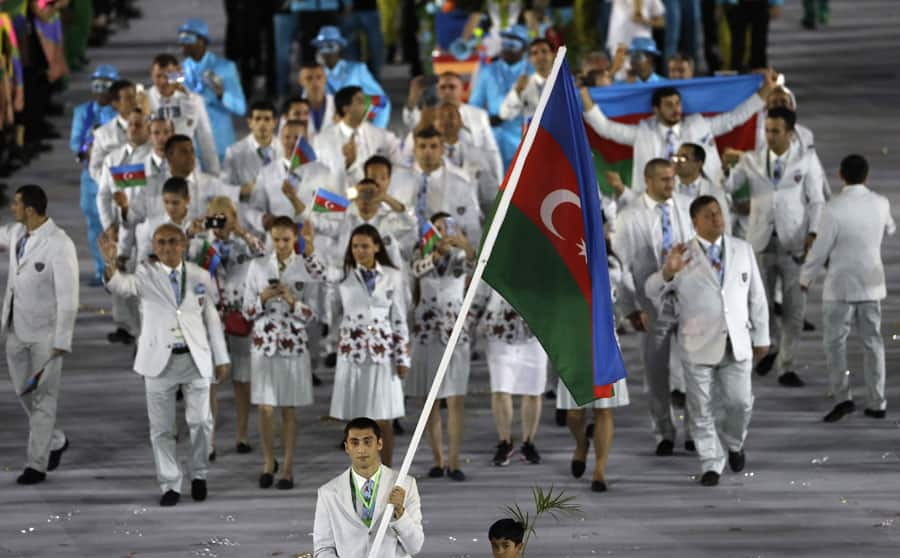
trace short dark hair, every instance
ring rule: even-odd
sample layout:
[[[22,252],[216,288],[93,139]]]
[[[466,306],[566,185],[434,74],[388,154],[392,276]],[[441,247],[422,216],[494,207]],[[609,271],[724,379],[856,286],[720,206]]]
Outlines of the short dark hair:
[[[552,43],[547,39],[543,37],[538,37],[531,41],[528,46],[528,50],[535,46],[541,44],[545,44],[553,52],[555,52],[555,49]]]
[[[297,228],[297,224],[292,218],[288,216],[281,215],[275,217],[271,223],[270,230],[276,228],[282,228],[291,229],[298,233]]]
[[[439,211],[432,215],[429,219],[430,222],[433,223],[440,219],[452,217],[449,213],[441,211]]]
[[[378,185],[376,181],[372,179],[368,178],[363,178],[357,182],[355,186],[368,185],[372,186],[378,189]]]
[[[685,53],[681,52],[676,52],[667,58],[667,63],[676,62],[685,62],[694,67],[694,59],[690,56]]]
[[[663,99],[667,97],[673,96],[677,96],[681,99],[681,94],[676,88],[668,86],[664,86],[666,87],[661,87],[655,90],[652,95],[652,107],[658,108],[661,104]]]
[[[185,142],[192,142],[191,138],[186,135],[182,134],[172,134],[166,142],[164,146],[164,154],[168,157],[177,144]]]
[[[671,161],[661,158],[654,158],[647,162],[644,168],[643,173],[644,177],[649,177],[654,176],[658,168],[663,167],[671,167],[672,165]]]
[[[275,105],[270,100],[264,99],[257,99],[252,102],[249,107],[249,111],[247,113],[248,118],[251,117],[254,111],[259,111],[263,112],[267,111],[272,113],[273,117],[277,116],[277,111]]]
[[[117,80],[113,82],[108,91],[111,99],[118,102],[120,92],[125,89],[132,87],[135,87],[134,83],[128,80]]]
[[[189,199],[189,187],[187,182],[184,178],[174,177],[169,177],[164,184],[162,190],[162,194],[173,194],[178,195],[185,199]]]
[[[21,202],[24,207],[30,207],[40,216],[46,215],[46,211],[48,204],[48,199],[46,193],[40,186],[33,184],[27,184],[18,188],[16,192],[20,197]]]
[[[506,518],[495,521],[490,527],[488,534],[489,540],[501,540],[505,539],[517,544],[522,544],[524,537],[525,529],[522,523],[510,518]]]
[[[682,143],[680,147],[686,147],[691,151],[692,157],[696,162],[704,163],[706,159],[705,150],[701,145],[694,143]]]
[[[291,119],[284,122],[283,128],[294,126],[303,127],[305,130],[308,124],[304,121],[299,119]]]
[[[867,178],[869,170],[869,165],[867,161],[862,155],[856,154],[850,154],[842,159],[840,166],[840,173],[842,178],[849,184],[859,184],[864,183]]]
[[[180,66],[178,59],[174,55],[167,53],[160,53],[154,57],[152,62],[152,66],[157,66],[163,68],[174,65],[175,66]]]
[[[789,131],[793,130],[796,122],[796,112],[784,107],[776,107],[767,111],[766,118],[777,119],[782,119],[785,123],[787,130]]]
[[[282,114],[286,114],[290,111],[290,107],[295,104],[305,104],[309,106],[308,100],[298,95],[287,98],[282,104]]]
[[[310,61],[309,61],[302,63],[301,68],[302,69],[306,69],[323,68],[323,64],[320,63],[314,60]]]
[[[694,219],[701,210],[712,203],[719,204],[718,200],[713,196],[709,195],[701,195],[694,200],[690,205],[689,212],[691,219]]]
[[[337,91],[334,96],[334,100],[335,110],[339,117],[344,117],[346,107],[352,104],[353,97],[358,93],[362,92],[362,88],[355,86],[346,86]]]
[[[382,433],[381,429],[376,421],[367,417],[357,417],[347,423],[344,430],[344,442],[346,442],[350,431],[352,429],[362,430],[371,429],[376,437],[376,439],[382,439]]]
[[[369,167],[377,165],[383,165],[388,168],[389,176],[392,172],[392,165],[391,161],[387,158],[383,156],[379,155],[374,155],[365,161],[364,166],[364,174],[367,174]]]
[[[435,127],[431,126],[427,126],[415,132],[415,140],[421,139],[442,138],[441,134]]]

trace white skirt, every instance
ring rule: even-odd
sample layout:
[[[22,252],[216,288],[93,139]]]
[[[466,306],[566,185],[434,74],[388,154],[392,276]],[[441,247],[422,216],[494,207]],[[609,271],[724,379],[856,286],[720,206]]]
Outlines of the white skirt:
[[[250,383],[251,380],[250,336],[243,337],[226,334],[226,338],[228,350],[231,362],[230,369],[231,380],[234,382]]]
[[[313,391],[310,360],[308,353],[298,356],[287,357],[281,356],[268,357],[254,351],[251,355],[251,402],[256,405],[264,405],[286,407],[306,406],[313,404]]]
[[[529,341],[519,344],[510,344],[500,341],[489,339],[486,354],[490,377],[491,391],[508,393],[516,395],[541,395],[545,392],[547,372],[548,358],[536,337]]]
[[[576,403],[571,394],[562,381],[563,380],[559,380],[557,385],[556,408],[562,410],[586,409],[590,408],[599,409],[613,408],[626,406],[630,403],[626,379],[623,379],[617,381],[613,386],[613,397],[598,399],[585,405],[580,406]]]
[[[329,413],[331,417],[347,421],[359,417],[366,417],[376,420],[390,420],[405,416],[403,383],[395,371],[395,365],[391,362],[376,364],[369,359],[361,365],[339,356],[337,362],[331,403]]]
[[[432,342],[428,344],[414,344],[412,348],[412,363],[409,375],[405,381],[405,394],[414,397],[425,397],[431,388],[442,356],[445,345],[438,342]],[[470,343],[460,341],[455,348],[438,394],[439,399],[449,397],[466,395],[470,371]]]

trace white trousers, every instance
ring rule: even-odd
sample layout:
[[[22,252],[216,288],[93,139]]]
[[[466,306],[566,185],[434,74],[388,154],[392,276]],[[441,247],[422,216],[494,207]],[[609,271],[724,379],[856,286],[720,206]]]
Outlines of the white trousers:
[[[47,364],[36,389],[19,399],[29,419],[29,435],[26,466],[41,472],[46,472],[50,451],[57,450],[64,446],[66,438],[63,432],[55,427],[58,400],[61,384],[62,357],[57,357]],[[19,339],[10,324],[6,345],[6,355],[10,377],[17,394],[21,391],[25,384],[38,369],[47,362],[52,351],[52,334],[48,334],[46,339],[36,343],[27,343]]]
[[[716,365],[701,365],[684,360],[686,388],[686,406],[689,411],[690,425],[703,472],[710,471],[721,473],[726,463],[725,447],[730,451],[742,450],[752,413],[753,399],[751,382],[752,358],[736,362],[729,342],[722,360]]]
[[[757,254],[758,263],[768,302],[770,326],[771,350],[778,350],[778,355],[775,364],[775,369],[779,374],[794,370],[794,345],[802,330],[805,310],[806,296],[800,288],[799,277],[802,261],[784,249],[774,236],[772,240],[763,252]],[[780,326],[774,311],[776,280],[781,279],[782,298]]]
[[[830,390],[835,400],[839,402],[851,400],[850,373],[847,362],[846,347],[851,327],[854,323],[863,345],[863,370],[866,389],[866,407],[873,410],[886,410],[885,387],[885,356],[883,339],[880,331],[881,321],[880,301],[848,302],[823,300],[823,340],[830,379]]]
[[[210,404],[210,380],[202,377],[196,367],[190,354],[177,355],[173,354],[162,373],[157,378],[145,378],[145,383],[151,442],[155,461],[158,482],[163,493],[172,490],[180,493],[183,475],[181,467],[176,456],[176,394],[178,387],[182,387],[185,405],[185,419],[189,430],[191,451],[190,468],[191,479],[206,479],[209,464],[208,460],[213,422]]]
[[[651,423],[657,442],[664,440],[675,441],[676,437],[675,421],[673,420],[671,404],[671,393],[672,389],[670,359],[672,351],[679,352],[675,334],[676,318],[672,300],[667,300],[659,312],[652,303],[641,304],[648,314],[649,327],[647,332],[642,335],[641,350],[644,368],[644,392],[647,394]],[[691,438],[689,432],[686,437]],[[686,414],[685,421],[688,422]]]

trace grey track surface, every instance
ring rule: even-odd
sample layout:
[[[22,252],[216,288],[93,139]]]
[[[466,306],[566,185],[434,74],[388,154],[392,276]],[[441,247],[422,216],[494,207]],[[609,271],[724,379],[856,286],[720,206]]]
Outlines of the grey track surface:
[[[552,424],[552,409],[547,407],[537,442],[545,461],[536,467],[517,462],[505,469],[488,467],[495,440],[483,363],[474,367],[463,455],[469,482],[420,479],[427,539],[422,557],[490,556],[486,530],[506,503],[530,505],[530,486],[555,486],[575,496],[584,509],[581,517],[544,521],[530,547],[529,556],[739,557],[816,556],[900,556],[900,432],[897,418],[898,388],[894,368],[900,359],[899,333],[900,306],[895,295],[884,302],[884,335],[887,343],[889,418],[872,421],[858,413],[838,424],[824,425],[820,418],[829,408],[820,331],[804,334],[799,349],[800,374],[810,385],[797,391],[778,387],[773,377],[755,378],[756,409],[747,444],[747,469],[743,475],[725,474],[718,489],[701,488],[690,478],[699,470],[696,458],[678,450],[673,458],[653,458],[634,334],[622,337],[631,375],[632,406],[616,411],[616,435],[608,469],[609,493],[591,494],[586,480],[575,481],[568,474],[572,443],[567,431]],[[233,409],[227,385],[220,397],[219,458],[210,471],[210,499],[198,505],[186,497],[175,509],[159,509],[141,379],[130,371],[131,349],[107,344],[109,302],[103,290],[83,287],[73,355],[67,359],[58,419],[73,443],[60,468],[38,487],[26,488],[14,484],[24,458],[26,422],[5,372],[0,375],[0,556],[21,557],[242,557],[293,556],[311,550],[315,488],[345,468],[346,457],[334,447],[340,436],[339,424],[320,421],[330,398],[330,374],[325,371],[326,386],[317,389],[315,407],[301,409],[295,491],[258,490],[259,452],[240,456],[233,452]],[[771,59],[798,95],[800,120],[816,132],[818,149],[834,185],[840,156],[852,151],[864,153],[874,166],[870,183],[900,207],[900,107],[897,103],[900,4],[891,0],[832,1],[832,26],[814,33],[799,30],[799,2],[789,2],[782,19],[772,26]],[[171,50],[176,27],[189,14],[208,17],[220,50],[225,21],[221,2],[157,0],[142,3],[147,17],[113,38],[108,48],[91,51],[92,63],[114,62],[125,75],[146,81],[150,57],[159,50]],[[78,200],[77,171],[63,141],[55,141],[55,150],[9,181],[11,189],[27,181],[44,185],[51,194],[51,215],[76,239],[84,282],[92,273]],[[884,249],[890,291],[896,294],[900,280],[900,244],[891,238]],[[387,66],[384,78],[397,104],[405,94],[404,68]],[[87,98],[85,76],[80,75],[64,98],[71,103]],[[421,476],[431,464],[428,447],[422,449],[412,471]],[[820,324],[820,290],[813,290],[808,316]],[[851,345],[852,365],[858,369],[862,356],[855,340]],[[404,436],[395,454],[398,464],[409,437]],[[416,415],[411,404],[405,425],[412,429]],[[251,418],[252,443],[258,448],[255,416]]]

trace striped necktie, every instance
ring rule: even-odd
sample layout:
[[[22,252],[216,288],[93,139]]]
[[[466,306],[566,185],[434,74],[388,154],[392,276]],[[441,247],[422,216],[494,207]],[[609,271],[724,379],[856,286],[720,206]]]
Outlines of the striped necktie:
[[[16,260],[18,264],[24,254],[26,244],[29,238],[30,234],[26,234],[17,242],[16,247]]]
[[[723,283],[724,275],[724,268],[721,261],[720,248],[717,243],[710,244],[709,253],[709,259],[713,268],[716,272],[718,277],[719,283]]]
[[[657,206],[661,213],[662,245],[664,253],[668,253],[671,249],[673,244],[673,233],[670,213],[668,205],[665,203],[661,203]]]

